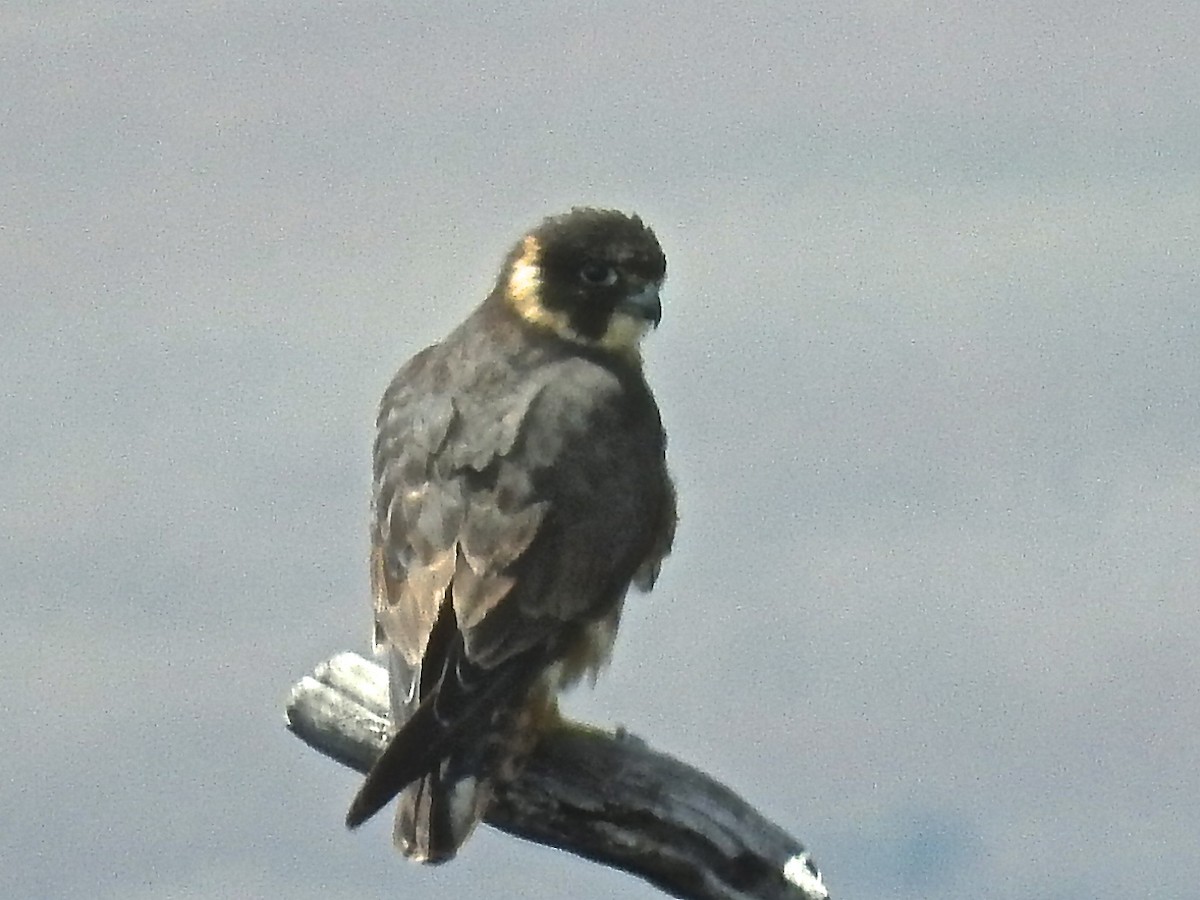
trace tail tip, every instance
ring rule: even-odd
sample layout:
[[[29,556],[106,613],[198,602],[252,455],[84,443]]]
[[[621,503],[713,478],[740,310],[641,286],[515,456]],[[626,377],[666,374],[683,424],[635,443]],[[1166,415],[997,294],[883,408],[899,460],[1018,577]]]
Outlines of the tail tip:
[[[360,791],[354,798],[345,816],[345,825],[348,830],[354,830],[366,822],[378,811],[379,807],[367,802],[363,791]]]

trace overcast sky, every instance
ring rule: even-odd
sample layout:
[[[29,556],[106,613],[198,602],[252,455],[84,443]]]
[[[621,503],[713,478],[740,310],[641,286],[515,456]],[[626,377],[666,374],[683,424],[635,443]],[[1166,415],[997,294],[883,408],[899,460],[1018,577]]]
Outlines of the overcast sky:
[[[1200,213],[1200,5],[1192,2],[810,2],[513,4],[511,10],[464,2],[42,2],[0,8],[0,591],[0,711],[0,896],[131,900],[656,897],[636,879],[481,828],[455,863],[429,871],[391,852],[387,816],[352,835],[340,823],[358,779],[287,734],[281,710],[289,684],[334,651],[368,648],[366,530],[373,409],[394,368],[457,323],[486,293],[506,249],[530,223],[578,203],[637,210],[655,227],[670,259],[663,324],[647,346],[647,370],[664,412],[682,507],[676,548],[653,595],[631,599],[609,675],[567,701],[571,714],[629,729],[722,779],[809,847],[837,899],[1192,897],[1200,873]]]

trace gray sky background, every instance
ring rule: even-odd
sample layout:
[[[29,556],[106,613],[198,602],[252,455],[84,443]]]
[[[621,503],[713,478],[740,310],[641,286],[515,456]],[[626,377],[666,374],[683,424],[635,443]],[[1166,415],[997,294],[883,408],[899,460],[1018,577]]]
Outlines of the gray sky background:
[[[458,2],[8,3],[0,12],[0,419],[0,480],[2,897],[148,898],[652,897],[632,878],[482,829],[456,863],[433,871],[407,865],[390,851],[386,817],[351,836],[340,823],[357,779],[286,734],[280,709],[289,684],[332,651],[367,647],[366,518],[373,409],[392,371],[481,300],[509,243],[540,217],[585,202],[638,210],[656,228],[670,258],[665,318],[647,350],[681,493],[682,530],[656,592],[631,601],[611,673],[567,708],[595,722],[622,724],[724,780],[809,846],[838,899],[1193,897],[1200,875],[1200,516],[1200,5],[1189,2],[908,3],[524,4],[508,9]]]

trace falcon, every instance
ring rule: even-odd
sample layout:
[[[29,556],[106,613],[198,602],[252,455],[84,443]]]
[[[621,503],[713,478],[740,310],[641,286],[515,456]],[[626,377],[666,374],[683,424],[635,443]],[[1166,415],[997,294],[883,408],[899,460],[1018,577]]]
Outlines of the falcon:
[[[420,352],[400,369],[381,400],[375,445],[371,566],[376,648],[388,657],[393,735],[352,802],[346,824],[356,828],[398,796],[393,840],[413,860],[436,864],[452,858],[486,812],[496,783],[512,777],[544,731],[558,723],[557,694],[586,675],[594,678],[609,657],[627,590],[651,588],[675,535],[675,494],[665,461],[666,440],[659,411],[643,373],[639,342],[661,319],[660,293],[666,260],[655,234],[638,218],[609,209],[578,208],[545,220],[522,237],[508,254],[492,292],[446,339]]]

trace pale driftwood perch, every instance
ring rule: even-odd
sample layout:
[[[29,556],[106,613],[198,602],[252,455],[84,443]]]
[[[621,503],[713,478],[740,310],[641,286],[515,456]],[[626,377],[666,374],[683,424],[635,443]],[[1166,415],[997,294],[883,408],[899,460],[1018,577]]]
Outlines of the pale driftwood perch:
[[[499,791],[485,821],[511,834],[556,847],[642,877],[670,895],[687,900],[826,900],[829,896],[804,847],[722,785],[697,770],[649,748],[643,741],[624,732],[612,734],[580,726],[566,727],[545,737],[517,779]],[[382,668],[352,653],[343,653],[322,664],[293,687],[287,707],[288,727],[313,748],[363,773],[385,745],[388,727],[386,674]]]

